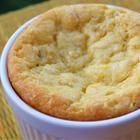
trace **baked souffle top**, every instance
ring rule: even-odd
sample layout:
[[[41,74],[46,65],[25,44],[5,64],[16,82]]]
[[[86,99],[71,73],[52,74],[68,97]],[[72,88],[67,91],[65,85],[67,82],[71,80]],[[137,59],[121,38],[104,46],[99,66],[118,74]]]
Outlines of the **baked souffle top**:
[[[41,112],[56,117],[71,120],[80,120],[85,121],[106,119],[116,117],[133,111],[140,108],[140,15],[137,13],[126,9],[109,7],[105,5],[91,4],[83,4],[78,5],[64,6],[47,11],[35,19],[17,38],[9,51],[7,65],[9,78],[14,89],[19,96],[29,105]]]

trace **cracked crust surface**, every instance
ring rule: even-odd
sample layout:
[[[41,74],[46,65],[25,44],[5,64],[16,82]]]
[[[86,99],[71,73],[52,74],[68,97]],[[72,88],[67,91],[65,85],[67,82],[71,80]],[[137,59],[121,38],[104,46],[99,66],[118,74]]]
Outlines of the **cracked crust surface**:
[[[40,16],[34,21],[19,35],[9,52],[8,57],[8,72],[9,78],[13,87],[19,96],[28,104],[34,108],[44,113],[60,118],[72,120],[101,120],[116,117],[134,111],[140,107],[140,16],[135,12],[120,8],[114,9],[115,8],[110,8],[104,5],[92,4],[87,4],[83,5],[75,5],[58,7],[46,12]]]

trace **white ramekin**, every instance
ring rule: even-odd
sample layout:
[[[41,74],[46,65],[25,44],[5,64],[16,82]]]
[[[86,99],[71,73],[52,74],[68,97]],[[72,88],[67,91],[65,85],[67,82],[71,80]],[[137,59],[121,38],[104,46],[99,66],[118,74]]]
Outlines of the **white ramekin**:
[[[5,47],[1,56],[0,70],[1,80],[2,85],[7,99],[14,112],[21,131],[21,135],[23,136],[23,140],[140,140],[140,109],[137,110],[133,112],[122,116],[107,120],[85,122],[64,120],[62,119],[52,117],[39,112],[29,106],[20,99],[15,92],[12,87],[9,81],[7,74],[7,55],[9,50],[16,38],[34,19],[31,19],[18,29],[11,37],[7,43]]]

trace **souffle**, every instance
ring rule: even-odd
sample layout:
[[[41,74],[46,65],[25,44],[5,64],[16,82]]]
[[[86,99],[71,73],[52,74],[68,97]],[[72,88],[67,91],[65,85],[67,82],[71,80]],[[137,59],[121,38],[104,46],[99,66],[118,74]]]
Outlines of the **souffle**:
[[[140,14],[127,9],[95,4],[80,4],[78,5],[63,6],[52,9],[40,15],[29,25],[24,30],[17,38],[9,51],[7,64],[8,70],[8,75],[13,88],[23,101],[33,108],[48,115],[68,120],[87,121],[94,121],[112,118],[120,116],[136,110],[140,108]]]

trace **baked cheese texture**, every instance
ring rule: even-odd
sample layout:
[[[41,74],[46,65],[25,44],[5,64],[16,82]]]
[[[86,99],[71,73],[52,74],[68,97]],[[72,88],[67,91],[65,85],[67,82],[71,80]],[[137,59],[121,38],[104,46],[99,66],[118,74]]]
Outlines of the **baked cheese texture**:
[[[140,108],[140,15],[137,13],[127,9],[110,7],[105,5],[95,4],[80,4],[78,5],[62,6],[50,10],[42,14],[29,25],[17,38],[9,51],[7,65],[9,78],[12,85],[17,94],[29,105],[39,111],[51,116],[69,120],[86,121],[94,121],[112,118],[120,116],[136,110]]]

